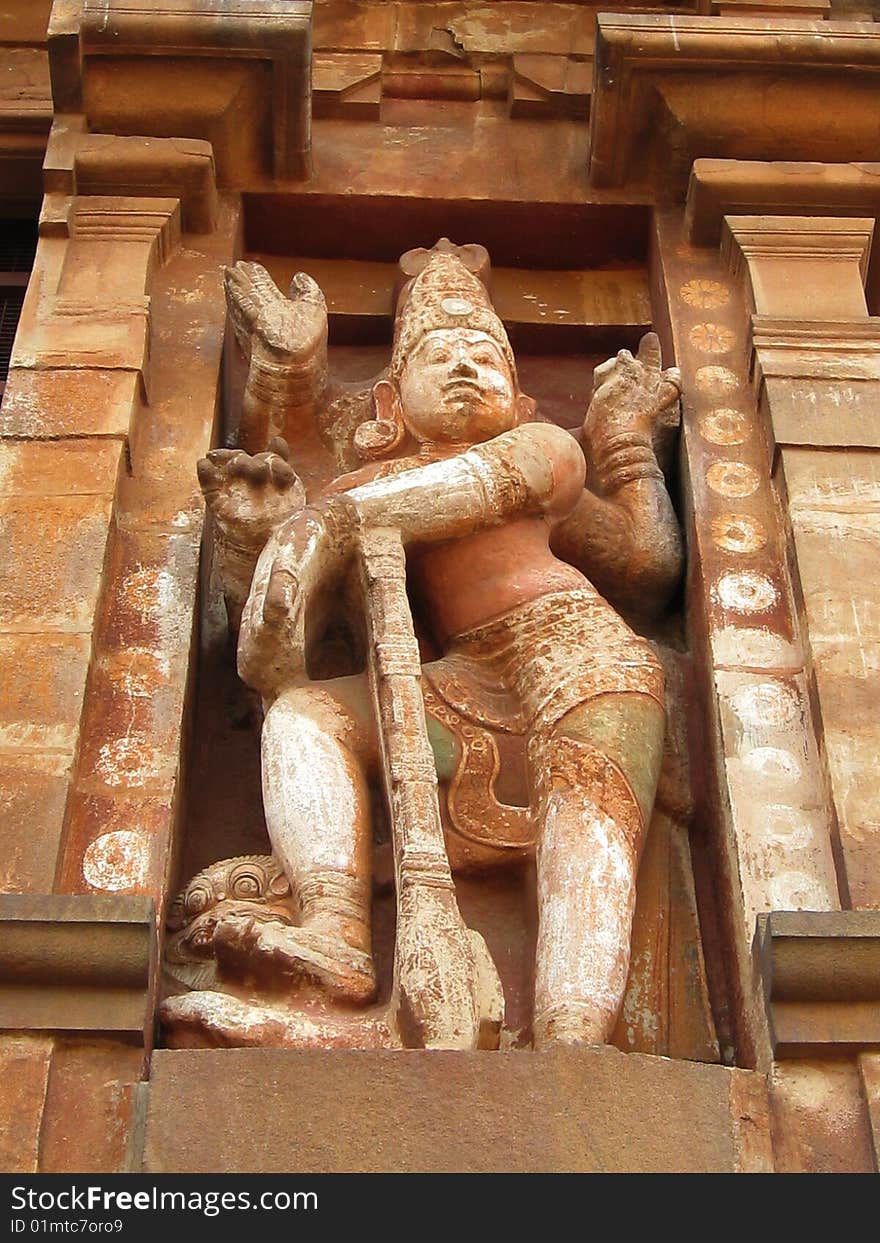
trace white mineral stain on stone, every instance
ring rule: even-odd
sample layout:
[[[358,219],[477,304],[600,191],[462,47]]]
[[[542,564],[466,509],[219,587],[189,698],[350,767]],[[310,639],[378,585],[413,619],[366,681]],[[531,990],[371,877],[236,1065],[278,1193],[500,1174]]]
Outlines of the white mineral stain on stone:
[[[62,724],[54,725],[20,721],[3,723],[0,727],[0,747],[24,751],[30,750],[72,752],[76,744],[77,728]]]
[[[88,884],[94,889],[117,892],[141,886],[146,878],[148,866],[148,842],[142,834],[129,830],[120,830],[104,834],[90,844],[85,853],[83,861],[83,875]]]
[[[760,478],[756,471],[745,463],[734,461],[723,461],[712,464],[706,472],[706,481],[711,490],[719,495],[730,498],[742,498],[752,495],[760,485]]]
[[[731,706],[743,724],[750,726],[783,726],[794,720],[799,713],[800,705],[797,696],[787,687],[778,683],[767,681],[754,686],[744,686],[731,697]]]
[[[107,785],[141,787],[160,778],[162,761],[161,755],[155,748],[149,747],[141,735],[126,735],[103,744],[99,751],[95,771]]]
[[[790,751],[770,746],[755,747],[742,757],[743,766],[758,774],[783,781],[795,781],[800,777],[802,769],[795,755]]]
[[[820,879],[801,871],[787,871],[771,879],[768,890],[768,895],[772,910],[827,910],[836,909],[838,905],[836,898],[830,894]]]
[[[744,572],[729,572],[721,576],[713,588],[713,594],[721,605],[728,610],[746,613],[763,612],[777,602],[779,594],[775,586],[767,576],[756,572],[742,571]]]
[[[744,443],[751,436],[751,428],[746,415],[738,410],[728,407],[721,407],[708,412],[698,420],[698,429],[702,437],[712,444],[730,446]]]
[[[733,347],[736,339],[734,333],[724,325],[713,322],[704,322],[696,325],[689,330],[689,338],[694,348],[702,352],[716,354],[729,352]]]
[[[627,981],[630,926],[634,896],[632,864],[612,818],[587,797],[578,808],[558,794],[548,801],[540,848],[542,864],[538,874],[539,928],[537,954],[536,1015],[558,1005],[586,1003],[606,1013],[615,1013],[620,1005]]]
[[[730,513],[726,513],[714,519],[711,524],[712,539],[716,546],[726,551],[745,554],[757,551],[766,544],[767,536],[761,523],[750,515]]]
[[[799,651],[794,645],[767,628],[726,626],[714,631],[711,636],[712,648],[715,664],[719,666],[749,667],[754,669],[790,667],[794,669],[800,666],[802,661]]]
[[[131,647],[120,653],[114,653],[112,660],[103,661],[108,678],[125,694],[134,698],[149,698],[154,697],[169,675],[169,661],[166,654],[141,647]]]
[[[730,392],[737,387],[739,382],[737,376],[730,369],[720,366],[708,365],[696,369],[695,380],[698,389],[703,392],[711,394]]]
[[[816,826],[804,812],[803,809],[785,804],[768,804],[764,810],[766,818],[766,832],[773,841],[780,844],[789,852],[804,849],[808,849],[816,844]]]

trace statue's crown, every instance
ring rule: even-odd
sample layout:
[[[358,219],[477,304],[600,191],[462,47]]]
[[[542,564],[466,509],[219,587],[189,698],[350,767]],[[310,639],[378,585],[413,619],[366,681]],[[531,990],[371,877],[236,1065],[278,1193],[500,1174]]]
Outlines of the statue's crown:
[[[470,271],[456,254],[436,250],[429,253],[423,268],[411,283],[397,314],[391,364],[392,376],[399,377],[408,356],[426,333],[436,330],[462,328],[480,331],[492,338],[500,347],[516,383],[516,369],[514,355],[503,323],[493,308],[488,292],[482,281]]]

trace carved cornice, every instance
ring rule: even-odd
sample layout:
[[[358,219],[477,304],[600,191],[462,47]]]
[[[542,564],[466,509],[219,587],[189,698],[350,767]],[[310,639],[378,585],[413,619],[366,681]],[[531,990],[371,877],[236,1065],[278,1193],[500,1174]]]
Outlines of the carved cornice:
[[[149,136],[169,137],[169,127],[181,123],[167,108],[185,98],[188,132],[172,127],[172,135],[186,138],[212,138],[219,171],[227,183],[237,183],[238,143],[261,153],[266,167],[262,171],[279,178],[302,178],[309,171],[312,0],[57,0],[48,37],[53,93],[57,112],[84,112],[91,125],[111,133],[131,133],[136,115],[137,132]],[[125,61],[125,106],[117,117],[117,106],[106,90],[106,78],[93,91],[89,85],[103,64],[117,58]],[[261,108],[239,107],[243,83],[250,81],[255,97],[263,98],[262,72],[268,67],[271,76],[269,149],[263,152]],[[219,74],[212,80],[212,89],[187,91],[187,66],[200,73],[206,60],[242,69],[242,73]],[[174,72],[174,91],[164,92],[153,77],[157,72]],[[174,68],[161,66],[163,57],[174,57]],[[129,110],[134,100],[138,106],[132,115]]]
[[[686,225],[691,242],[696,245],[709,246],[719,244],[723,219],[726,215],[876,217],[880,212],[880,163],[848,164],[699,159],[693,164],[687,198]]]
[[[40,235],[48,244],[38,247],[35,275],[25,301],[13,351],[7,402],[14,401],[18,371],[54,368],[105,368],[138,372],[147,386],[149,350],[149,281],[155,266],[165,264],[180,243],[180,200],[91,196],[71,199],[61,195],[45,195],[40,221]]]
[[[49,141],[44,164],[44,184],[46,192],[70,195],[108,195],[160,197],[176,194],[180,199],[183,230],[200,233],[210,232],[217,221],[218,201],[213,154],[210,143],[193,139],[129,137],[84,133],[82,118],[56,118]]]
[[[838,416],[837,429],[830,418],[826,443],[838,443],[836,436],[853,437],[853,430],[842,420],[854,399],[852,383],[880,382],[880,318],[830,321],[798,321],[770,316],[754,315],[751,328],[755,389],[760,394],[766,382],[808,380],[812,382],[834,383],[837,391],[834,407]],[[777,427],[777,415],[792,399],[797,406],[797,390],[774,389],[773,418],[777,441],[797,443],[797,439]],[[859,431],[852,443],[876,443],[873,418],[869,430],[860,416]],[[872,387],[869,405],[877,408]]]
[[[837,321],[860,320],[867,315],[864,288],[874,224],[872,219],[855,218],[781,216],[725,216],[722,232],[722,254],[731,272],[745,282],[750,300],[757,313],[800,322],[814,320]]]
[[[878,72],[880,68],[880,33],[874,23],[807,21],[800,19],[757,17],[724,18],[599,13],[591,120],[590,182],[597,186],[619,185],[643,173],[632,166],[637,154],[642,162],[652,146],[657,176],[666,180],[671,193],[682,194],[694,157],[772,158],[790,154],[799,159],[864,160],[880,158],[880,136],[875,123]],[[719,75],[735,74],[736,99],[719,87]],[[772,96],[756,87],[773,81]],[[846,126],[840,120],[843,103],[848,102]]]
[[[755,943],[762,975],[775,1058],[841,1055],[880,1048],[880,910],[828,912],[776,912],[760,917]]]
[[[36,48],[14,48],[4,47],[2,51],[4,73],[0,77],[0,184],[4,198],[38,202],[40,193],[40,169],[52,118],[52,101],[49,87],[48,60],[44,50]]]
[[[847,219],[786,216],[729,216],[725,218],[722,234],[721,251],[732,272],[738,274],[744,260],[769,256],[787,259],[807,258],[821,261],[842,259],[855,262],[863,279],[866,273],[874,222],[866,218]]]
[[[0,1030],[108,1033],[149,1042],[152,1025],[150,995],[156,960],[156,932],[152,899],[126,895],[56,895],[2,894],[0,902]]]

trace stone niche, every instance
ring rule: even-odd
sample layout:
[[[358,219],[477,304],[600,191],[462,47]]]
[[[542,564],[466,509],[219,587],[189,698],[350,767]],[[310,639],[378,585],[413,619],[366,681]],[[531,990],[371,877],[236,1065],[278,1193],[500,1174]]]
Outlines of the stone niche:
[[[264,266],[282,290],[298,270],[311,275],[327,297],[330,371],[355,388],[381,373],[389,358],[394,300],[404,278],[397,261],[402,252],[437,241],[433,229],[451,216],[456,241],[485,243],[491,257],[491,294],[516,352],[521,388],[536,400],[540,415],[565,429],[578,427],[589,401],[594,367],[619,348],[634,348],[655,319],[648,273],[649,216],[639,207],[609,209],[597,204],[532,206],[529,232],[518,227],[516,205],[381,202],[362,212],[354,238],[345,201],[328,204],[315,194],[296,199],[258,194],[245,199],[245,257]],[[690,746],[685,708],[691,672],[680,612],[674,608],[649,632],[661,647],[670,690],[670,721],[662,789],[641,866],[630,981],[613,1042],[622,1050],[721,1064],[729,1034],[712,894],[698,879],[706,870],[700,820],[690,786]],[[219,859],[269,853],[260,792],[259,711],[236,675],[220,581],[209,547],[205,559],[189,795],[177,864],[178,888]],[[527,863],[492,875],[456,877],[456,892],[466,924],[481,931],[500,970],[506,1005],[502,1047],[530,1048],[532,978],[536,931],[534,866]],[[378,826],[372,932],[382,997],[390,991],[394,943],[394,894],[380,790],[373,797]],[[236,346],[229,344],[225,377],[223,444],[240,444],[242,394],[247,366]],[[291,439],[291,459],[309,488],[308,450]],[[678,487],[674,453],[664,459],[672,489]],[[504,797],[505,769],[502,765],[498,797]],[[540,211],[547,211],[548,228],[540,228]],[[292,254],[289,238],[303,243]]]

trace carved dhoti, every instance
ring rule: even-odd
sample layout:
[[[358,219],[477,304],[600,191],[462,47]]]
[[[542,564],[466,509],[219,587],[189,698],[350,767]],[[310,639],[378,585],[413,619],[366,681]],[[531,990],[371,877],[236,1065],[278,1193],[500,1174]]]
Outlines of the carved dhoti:
[[[523,605],[453,640],[444,658],[423,666],[426,711],[458,737],[463,755],[447,791],[447,828],[476,845],[517,852],[531,848],[535,839],[534,817],[528,807],[499,802],[493,789],[500,769],[499,747],[520,738],[533,770],[541,763],[540,753],[552,743],[555,727],[575,709],[602,696],[636,695],[649,697],[664,709],[664,671],[650,643],[635,634],[588,583],[583,588],[553,593]]]

